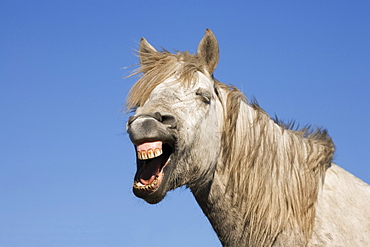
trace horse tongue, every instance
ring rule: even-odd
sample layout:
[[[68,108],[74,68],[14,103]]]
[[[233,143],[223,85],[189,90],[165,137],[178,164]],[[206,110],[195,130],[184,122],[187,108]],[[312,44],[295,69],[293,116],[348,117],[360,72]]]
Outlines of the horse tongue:
[[[140,175],[140,182],[144,185],[148,185],[152,183],[155,179],[155,178],[159,176],[159,174],[161,171],[163,158],[162,157],[158,157],[148,161],[147,160],[145,166],[141,174]]]
[[[152,184],[156,177],[157,176],[153,175],[148,179],[143,179],[141,176],[140,180],[141,184],[145,185],[149,185]]]

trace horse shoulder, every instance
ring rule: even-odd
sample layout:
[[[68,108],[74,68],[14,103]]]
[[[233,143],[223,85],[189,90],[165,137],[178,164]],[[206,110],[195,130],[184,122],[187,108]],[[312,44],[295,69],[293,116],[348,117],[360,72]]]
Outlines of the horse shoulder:
[[[370,243],[370,186],[338,166],[334,164],[327,171],[324,184],[319,196],[318,200],[313,238],[310,242],[309,246],[365,246]]]

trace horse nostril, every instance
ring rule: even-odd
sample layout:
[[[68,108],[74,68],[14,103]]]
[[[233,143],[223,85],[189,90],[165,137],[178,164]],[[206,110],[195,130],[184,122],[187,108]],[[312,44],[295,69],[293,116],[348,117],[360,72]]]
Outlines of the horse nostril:
[[[153,114],[153,118],[160,122],[162,122],[162,116],[160,112],[156,112]]]
[[[177,120],[176,120],[175,116],[168,114],[166,114],[161,116],[162,120],[161,122],[165,125],[167,125],[171,128],[176,128],[177,124]]]
[[[127,126],[128,124],[128,126],[132,124],[132,122],[136,120],[137,118],[137,116],[130,116],[128,119]]]
[[[138,115],[130,116],[127,123],[127,126],[130,126],[133,122],[139,118],[149,118],[154,119],[159,122],[171,128],[176,128],[177,124],[177,120],[176,120],[175,116],[174,116],[170,114],[163,114],[163,116],[160,112],[156,112],[154,113],[146,114],[142,114]]]

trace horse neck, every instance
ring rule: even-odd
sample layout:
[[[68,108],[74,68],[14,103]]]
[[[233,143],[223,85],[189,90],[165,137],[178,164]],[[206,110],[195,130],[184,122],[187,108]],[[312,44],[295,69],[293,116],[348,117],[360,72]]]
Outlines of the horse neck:
[[[266,113],[245,103],[241,102],[235,127],[232,138],[223,143],[224,147],[219,158],[213,179],[204,190],[193,191],[196,199],[215,230],[224,246],[269,246],[276,242],[279,234],[284,237],[284,229],[291,234],[285,236],[296,245],[304,245],[311,233],[315,214],[315,207],[319,185],[323,178],[326,169],[322,164],[326,162],[324,157],[312,157],[311,153],[316,153],[320,156],[319,151],[324,148],[319,145],[312,145],[301,139],[291,131],[285,130],[273,122]],[[316,161],[317,167],[312,167],[308,164],[304,164],[303,160],[307,163],[311,160]],[[308,174],[304,172],[315,169],[316,174]],[[292,146],[291,154],[286,152],[288,146]]]

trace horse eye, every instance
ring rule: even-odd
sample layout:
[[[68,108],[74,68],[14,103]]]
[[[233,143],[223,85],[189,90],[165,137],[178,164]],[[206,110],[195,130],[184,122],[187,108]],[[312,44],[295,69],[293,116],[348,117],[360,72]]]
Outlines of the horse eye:
[[[196,91],[196,95],[201,96],[203,102],[207,104],[210,104],[211,100],[212,97],[210,92],[209,92],[204,89],[200,88]]]

